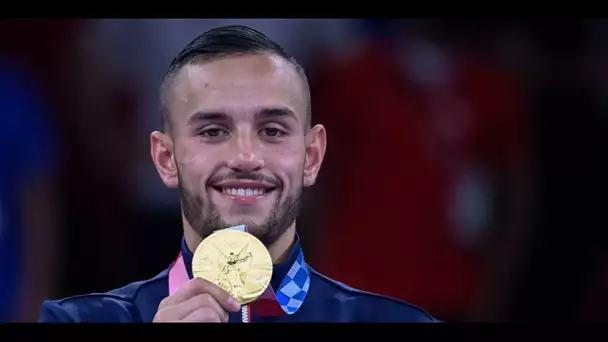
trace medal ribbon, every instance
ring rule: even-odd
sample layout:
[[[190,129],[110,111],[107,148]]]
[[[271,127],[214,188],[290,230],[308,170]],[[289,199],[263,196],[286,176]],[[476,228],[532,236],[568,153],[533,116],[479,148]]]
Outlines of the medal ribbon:
[[[277,316],[290,315],[296,312],[302,305],[310,287],[310,272],[304,260],[303,252],[300,247],[296,260],[292,265],[281,283],[276,293],[269,285],[265,291],[258,300],[252,303],[247,307],[243,307],[242,313],[244,322],[249,322],[251,318],[249,307],[259,316]],[[176,260],[171,267],[169,273],[169,295],[173,294],[186,283],[190,280],[181,251]],[[239,226],[226,229],[235,229],[246,231],[246,226]]]

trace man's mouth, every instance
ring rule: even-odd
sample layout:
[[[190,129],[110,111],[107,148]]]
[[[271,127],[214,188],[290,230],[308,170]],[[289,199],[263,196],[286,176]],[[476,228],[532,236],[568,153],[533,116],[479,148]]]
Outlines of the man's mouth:
[[[270,184],[254,181],[239,180],[237,181],[231,181],[213,185],[212,188],[228,198],[242,202],[252,202],[266,196],[277,188],[276,186]]]

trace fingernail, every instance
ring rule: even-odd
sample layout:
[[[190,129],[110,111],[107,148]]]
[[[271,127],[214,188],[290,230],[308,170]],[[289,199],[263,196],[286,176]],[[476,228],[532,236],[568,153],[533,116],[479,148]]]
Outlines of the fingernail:
[[[236,310],[240,309],[240,304],[234,297],[230,296],[229,297],[228,301],[230,306],[231,306]]]

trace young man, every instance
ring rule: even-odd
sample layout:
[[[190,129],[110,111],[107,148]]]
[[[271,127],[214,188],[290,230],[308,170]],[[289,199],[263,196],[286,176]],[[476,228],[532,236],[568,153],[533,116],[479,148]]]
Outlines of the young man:
[[[243,26],[226,26],[203,33],[183,49],[173,61],[161,89],[164,132],[151,133],[151,155],[161,178],[168,187],[180,189],[184,236],[178,260],[154,278],[101,294],[92,294],[43,303],[40,322],[178,322],[242,322],[240,307],[225,291],[201,278],[193,278],[191,269],[193,252],[201,241],[215,231],[242,224],[267,247],[274,265],[270,286],[282,311],[270,314],[256,309],[256,303],[251,304],[250,322],[433,322],[433,318],[423,310],[409,304],[378,295],[358,291],[336,282],[318,273],[305,263],[296,232],[295,224],[302,187],[314,185],[326,150],[326,132],[322,125],[311,126],[309,89],[305,74],[301,67],[275,43],[259,32]],[[180,272],[186,276],[186,283],[174,292],[169,290],[174,275]]]

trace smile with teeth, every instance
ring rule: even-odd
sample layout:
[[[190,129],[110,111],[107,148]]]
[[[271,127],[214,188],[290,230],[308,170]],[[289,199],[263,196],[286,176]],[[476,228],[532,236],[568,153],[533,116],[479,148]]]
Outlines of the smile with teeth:
[[[223,188],[222,191],[223,194],[234,196],[261,196],[265,194],[266,193],[266,189],[262,188]]]
[[[214,190],[220,193],[224,197],[241,204],[252,204],[257,202],[257,201],[267,197],[270,193],[276,189],[273,185],[264,183],[244,180],[238,180],[234,181],[229,181],[219,184],[215,184],[211,186]]]

